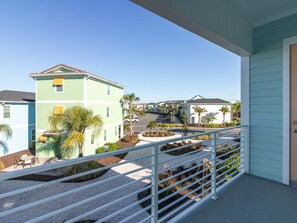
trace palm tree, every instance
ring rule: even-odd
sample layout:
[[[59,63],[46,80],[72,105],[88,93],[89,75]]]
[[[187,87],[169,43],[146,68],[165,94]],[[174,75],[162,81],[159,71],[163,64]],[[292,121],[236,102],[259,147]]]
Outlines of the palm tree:
[[[201,124],[201,114],[207,112],[207,110],[206,109],[199,106],[197,106],[194,108],[194,112],[198,114],[198,121],[199,127]]]
[[[94,115],[92,110],[79,106],[72,106],[74,107],[67,108],[63,114],[55,114],[48,117],[48,121],[51,126],[53,130],[58,130],[59,128],[65,131],[66,137],[62,144],[62,148],[69,154],[73,152],[74,147],[79,149],[79,157],[83,157],[83,147],[85,139],[85,132],[87,129],[91,129],[94,135],[98,135],[103,125],[103,122],[100,115]]]
[[[152,129],[157,127],[157,122],[155,121],[150,121],[146,127],[150,129]]]
[[[13,133],[12,134],[12,130],[9,125],[5,124],[0,124],[0,134],[3,134],[6,140],[7,140],[11,138]],[[5,154],[8,153],[9,149],[6,142],[2,140],[0,140],[0,147],[2,148],[2,152]]]
[[[225,117],[226,113],[229,113],[230,111],[229,107],[225,106],[223,106],[218,110],[223,113],[223,120],[222,124],[225,124]]]
[[[236,102],[232,104],[232,109],[233,117],[238,119],[239,118],[239,114],[241,110],[241,105],[240,101],[236,101]]]
[[[138,97],[133,93],[129,94],[127,94],[123,96],[123,101],[124,103],[128,103],[129,107],[129,111],[130,123],[130,136],[133,136],[134,134],[133,132],[132,119],[133,103],[136,102],[140,101],[140,98]]]

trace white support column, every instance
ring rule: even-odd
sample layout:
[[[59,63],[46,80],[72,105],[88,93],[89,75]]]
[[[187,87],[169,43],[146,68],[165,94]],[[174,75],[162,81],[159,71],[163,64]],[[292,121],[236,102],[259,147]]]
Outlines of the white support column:
[[[159,179],[158,178],[158,145],[157,145],[152,148],[152,170],[152,179],[151,186],[152,184],[151,193],[151,202],[152,206],[151,213],[151,223],[157,223],[158,221],[158,183]]]
[[[245,57],[241,57],[241,124],[249,126],[249,111],[250,113],[249,104],[249,82],[250,60],[249,56]],[[244,139],[244,148],[245,168],[245,172],[249,173],[249,128],[245,128]]]
[[[216,194],[216,162],[216,149],[217,145],[216,140],[217,133],[212,133],[211,147],[211,151],[212,169],[211,179],[212,191],[211,189],[212,194],[212,198],[213,200],[217,200],[218,198]]]

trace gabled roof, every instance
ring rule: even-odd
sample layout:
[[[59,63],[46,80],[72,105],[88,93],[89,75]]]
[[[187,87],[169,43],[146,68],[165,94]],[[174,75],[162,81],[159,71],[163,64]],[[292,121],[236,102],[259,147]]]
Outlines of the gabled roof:
[[[60,71],[66,73],[68,72],[81,73],[85,72],[86,74],[86,71],[81,70],[64,64],[59,64],[55,66],[45,70],[39,73],[55,73]]]
[[[14,91],[10,90],[2,90],[4,91],[0,91],[0,102],[34,102],[35,100],[35,93],[31,92]]]
[[[203,98],[201,95],[197,95],[192,98],[190,100],[200,99],[204,99]]]
[[[59,76],[64,76],[62,77],[69,76],[84,76],[91,77],[97,80],[98,80],[114,85],[123,89],[125,87],[122,85],[112,81],[96,75],[86,71],[82,70],[66,65],[62,64],[58,64],[58,65],[52,67],[41,72],[37,73],[32,73],[28,75],[33,78],[43,77],[47,77],[54,76],[52,77]]]
[[[217,98],[203,98],[201,99],[189,100],[188,103],[191,104],[232,104],[228,101]]]

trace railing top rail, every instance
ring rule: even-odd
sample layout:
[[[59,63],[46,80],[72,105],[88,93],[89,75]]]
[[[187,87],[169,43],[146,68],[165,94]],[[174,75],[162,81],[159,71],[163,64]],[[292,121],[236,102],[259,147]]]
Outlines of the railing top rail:
[[[247,127],[247,125],[239,125],[241,126],[236,126],[228,128],[214,130],[212,131],[204,132],[182,137],[174,138],[157,142],[154,142],[147,144],[131,147],[123,149],[105,153],[92,155],[69,160],[67,160],[55,163],[44,165],[33,167],[28,169],[24,169],[16,171],[0,174],[0,181],[18,177],[45,171],[64,167],[81,163],[94,160],[111,156],[119,155],[121,154],[143,149],[173,142],[188,139],[199,136],[226,131],[234,129],[238,129],[243,127]]]

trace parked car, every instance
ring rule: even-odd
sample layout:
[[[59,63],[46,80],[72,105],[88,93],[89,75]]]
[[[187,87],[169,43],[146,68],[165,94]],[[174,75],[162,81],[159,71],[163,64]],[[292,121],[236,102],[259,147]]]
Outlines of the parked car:
[[[132,122],[135,123],[139,122],[139,118],[132,118]],[[124,119],[124,123],[129,123],[130,121],[130,119]]]

